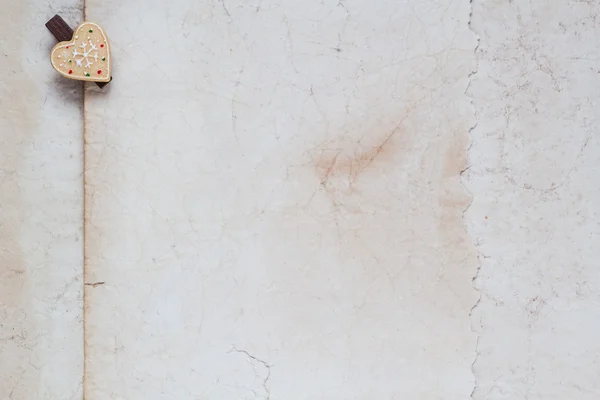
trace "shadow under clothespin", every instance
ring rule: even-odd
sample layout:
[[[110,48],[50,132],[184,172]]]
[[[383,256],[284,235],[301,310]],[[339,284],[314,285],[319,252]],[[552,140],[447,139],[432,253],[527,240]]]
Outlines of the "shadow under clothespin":
[[[58,15],[56,15],[45,24],[49,30],[59,42],[64,42],[73,41],[78,37],[74,35],[74,30]],[[104,70],[98,69],[95,71],[86,72],[86,74],[78,78],[74,76],[69,76],[54,65],[54,60],[53,62],[53,66],[66,77],[86,81],[94,81],[98,87],[103,88],[112,80],[112,76],[108,76],[100,77]],[[107,41],[104,33],[98,25],[84,22],[77,28],[78,32],[85,24],[87,30],[87,25],[97,27],[106,42],[106,49],[105,47],[105,43],[98,44],[106,53],[106,57],[102,57],[101,60],[98,60],[98,53],[94,54],[96,62],[99,62],[106,66],[104,74],[105,73],[109,72],[110,58]],[[90,75],[97,72],[98,79],[107,79],[109,80],[100,82],[95,80],[96,75]],[[88,54],[84,47],[82,55],[88,56]],[[89,33],[93,34],[93,29],[89,28]],[[90,43],[94,48],[97,46],[90,41]],[[88,66],[93,65],[88,60],[87,65]],[[73,70],[69,70],[67,74],[71,74]],[[66,46],[66,50],[70,47]],[[74,54],[78,54],[76,50]],[[68,60],[69,64],[72,60]],[[56,57],[61,57],[60,55]],[[67,60],[62,61],[67,62]]]

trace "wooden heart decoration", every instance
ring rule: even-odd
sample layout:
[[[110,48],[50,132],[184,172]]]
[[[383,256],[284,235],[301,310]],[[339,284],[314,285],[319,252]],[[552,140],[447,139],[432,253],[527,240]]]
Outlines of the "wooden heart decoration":
[[[60,42],[52,49],[51,56],[51,62],[54,69],[67,78],[85,81],[98,82],[109,82],[111,78],[110,53],[110,47],[107,36],[102,28],[97,24],[90,22],[84,22],[75,29],[71,41],[66,41]]]

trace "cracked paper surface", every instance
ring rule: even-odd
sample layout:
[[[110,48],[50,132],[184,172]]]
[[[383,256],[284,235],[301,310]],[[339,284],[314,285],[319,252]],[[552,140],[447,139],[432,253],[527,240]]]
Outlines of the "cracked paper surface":
[[[461,215],[470,200],[459,181],[474,113],[464,92],[474,64],[475,35],[467,28],[470,9],[468,1],[323,1],[221,2],[87,0],[87,15],[103,22],[114,49],[114,80],[103,94],[90,85],[86,94],[86,283],[86,299],[86,395],[88,400],[103,399],[466,399],[473,389],[472,365],[476,339],[470,328],[469,313],[478,296],[470,283],[475,271],[474,249],[465,232]]]
[[[53,9],[32,1],[5,2],[0,17],[0,173],[0,399],[15,400],[81,400],[83,368],[82,274],[83,254],[83,187],[82,86],[57,77],[49,62],[49,53],[56,41],[44,26],[50,16],[59,11],[70,24],[81,19],[82,10],[75,0],[53,1]]]
[[[592,1],[564,2],[501,2],[487,0],[474,2],[472,26],[481,39],[478,52],[479,66],[469,90],[477,110],[478,123],[472,134],[471,167],[466,174],[468,187],[475,199],[466,216],[471,234],[478,244],[481,266],[476,285],[483,295],[473,314],[473,325],[480,335],[477,360],[474,367],[477,384],[472,397],[476,400],[544,399],[549,400],[580,399],[595,400],[600,398],[600,306],[599,229],[598,220],[600,193],[597,168],[600,163],[600,142],[597,134],[600,91],[599,4]]]

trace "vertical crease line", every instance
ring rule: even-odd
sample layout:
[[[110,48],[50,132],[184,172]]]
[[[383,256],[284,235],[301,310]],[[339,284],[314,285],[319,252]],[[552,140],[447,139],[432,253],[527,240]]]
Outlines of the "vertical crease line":
[[[83,277],[82,281],[83,287],[83,302],[82,306],[83,310],[83,359],[82,396],[83,400],[86,400],[87,394],[87,365],[88,363],[87,352],[87,287],[85,284],[87,281],[87,265],[88,261],[87,252],[87,191],[87,186],[86,182],[87,176],[87,138],[86,97],[86,93],[85,82],[82,85],[83,95],[82,93],[83,138],[82,144],[83,148],[83,205],[83,266],[82,271]],[[87,20],[86,5],[86,0],[82,0],[83,14],[83,21]]]

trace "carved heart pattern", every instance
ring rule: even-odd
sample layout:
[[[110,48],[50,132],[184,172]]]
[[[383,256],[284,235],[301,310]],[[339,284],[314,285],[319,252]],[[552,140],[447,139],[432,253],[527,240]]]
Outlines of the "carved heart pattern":
[[[51,56],[51,62],[53,67],[62,75],[68,78],[79,80],[95,82],[109,82],[111,78],[110,63],[110,48],[107,36],[99,25],[89,22],[84,22],[75,29],[72,40],[68,42],[60,42],[52,49]]]

